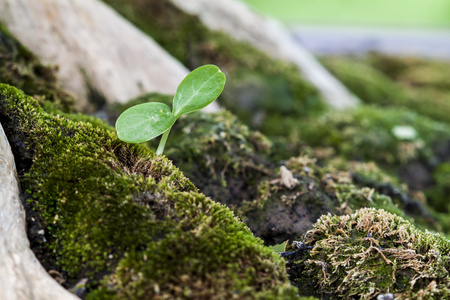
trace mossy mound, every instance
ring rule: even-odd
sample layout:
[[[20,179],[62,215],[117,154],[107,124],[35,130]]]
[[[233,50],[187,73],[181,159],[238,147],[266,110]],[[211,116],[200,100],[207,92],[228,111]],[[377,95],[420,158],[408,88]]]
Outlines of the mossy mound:
[[[366,63],[351,58],[343,57],[327,57],[322,60],[325,66],[341,81],[354,93],[363,101],[366,103],[382,105],[391,105],[395,104],[400,105],[404,104],[408,99],[408,95],[404,89],[387,76],[380,71]]]
[[[415,58],[400,58],[374,54],[364,57],[327,57],[322,60],[325,66],[354,93],[365,103],[387,106],[406,107],[422,115],[427,116],[436,120],[450,123],[450,64],[447,63]]]
[[[331,147],[339,154],[347,158],[355,160],[375,161],[386,167],[390,167],[394,170],[402,166],[406,166],[416,162],[422,162],[426,165],[434,165],[444,162],[448,157],[447,148],[450,138],[450,129],[448,125],[437,122],[404,109],[380,108],[373,106],[363,106],[357,109],[340,112],[333,112],[325,115],[320,118],[303,123],[300,132],[301,138],[312,146]],[[406,127],[413,136],[403,136],[395,131],[398,127],[402,128]]]
[[[418,230],[407,221],[398,216],[382,210],[364,208],[351,215],[345,215],[340,217],[328,215],[322,216],[304,238],[304,247],[288,247],[288,250],[296,250],[288,254],[288,271],[292,283],[296,285],[302,295],[313,295],[323,299],[349,299],[355,297],[362,299],[374,299],[379,295],[390,293],[395,295],[395,299],[445,299],[450,297],[450,255],[450,242],[441,236]],[[308,251],[307,246],[313,248]]]
[[[446,124],[437,122],[404,109],[384,108],[379,108],[371,106],[363,106],[355,110],[329,113],[321,118],[304,123],[301,127],[301,138],[314,147],[332,147],[337,154],[351,160],[375,161],[385,170],[406,182],[412,191],[427,191],[429,198],[429,203],[438,211],[442,212],[447,209],[434,204],[447,200],[440,198],[443,194],[435,189],[447,189],[446,184],[440,184],[433,180],[433,172],[438,172],[439,166],[446,163],[450,157],[450,127]],[[397,128],[406,128],[415,135],[411,136],[403,136],[395,132]]]
[[[194,183],[205,194],[235,210],[243,219],[255,235],[262,238],[267,245],[281,242],[300,232],[306,232],[321,215],[329,212],[337,214],[350,213],[362,207],[385,208],[400,215],[412,218],[421,227],[440,231],[440,226],[424,206],[410,195],[406,185],[401,185],[399,179],[389,175],[372,163],[366,163],[335,157],[335,150],[301,146],[296,150],[304,153],[300,156],[292,158],[285,164],[299,183],[295,188],[291,189],[270,182],[279,182],[278,156],[271,142],[258,132],[250,130],[229,112],[224,111],[212,114],[197,113],[182,117],[175,123],[166,147],[166,154]],[[130,101],[134,104],[150,101],[170,102],[170,96],[150,94]],[[114,107],[120,112],[131,105],[127,104]],[[149,142],[150,147],[156,149],[158,142],[154,140]],[[112,123],[118,113],[110,114]],[[320,157],[319,161],[307,157]],[[304,168],[310,172],[305,173]]]
[[[235,210],[256,236],[260,237],[269,245],[279,243],[301,232],[306,232],[319,217],[330,212],[336,214],[350,213],[362,207],[384,208],[401,216],[408,216],[425,228],[440,230],[439,226],[423,205],[409,196],[406,187],[400,187],[399,181],[387,175],[375,165],[358,162],[330,162],[326,168],[307,155],[292,158],[284,163],[298,184],[291,188],[281,185],[278,164],[274,159],[270,141],[257,131],[252,131],[227,111],[210,114],[194,113],[181,118],[175,123],[166,146],[166,154],[203,193]],[[150,147],[156,149],[158,141],[150,141]],[[303,146],[302,150],[314,154],[314,150]],[[165,102],[169,97],[161,97],[161,101]],[[140,101],[144,99],[138,99],[132,102]]]
[[[166,146],[166,154],[203,193],[235,210],[256,236],[260,237],[269,245],[281,242],[300,232],[306,232],[322,214],[332,213],[339,214],[350,213],[362,207],[384,208],[401,216],[413,218],[414,222],[424,228],[440,230],[440,226],[423,205],[410,196],[406,185],[401,185],[398,179],[388,175],[372,163],[365,163],[336,158],[322,158],[327,163],[325,167],[320,160],[309,158],[319,156],[320,149],[312,149],[304,146],[300,150],[305,153],[283,163],[292,173],[298,184],[292,189],[280,184],[279,163],[269,140],[257,131],[252,131],[227,111],[210,114],[196,113],[182,117],[175,123]],[[147,99],[166,102],[170,97],[150,95],[131,101],[136,104]],[[156,149],[158,142],[154,140],[149,142],[150,147]]]
[[[303,79],[295,66],[273,59],[248,44],[236,40],[221,32],[210,30],[196,17],[183,12],[167,0],[134,0],[130,1],[110,0],[104,0],[131,22],[158,42],[167,51],[190,69],[211,63],[217,65],[227,76],[227,86],[219,100],[220,104],[235,114],[248,125],[268,135],[286,135],[299,116],[316,115],[324,111],[326,107],[325,103],[315,88]]]
[[[84,278],[88,278],[87,299],[148,299],[152,297],[185,299],[277,299],[297,299],[296,292],[287,281],[284,263],[272,250],[263,246],[262,241],[255,238],[247,227],[235,217],[230,210],[199,193],[190,181],[164,157],[156,156],[144,146],[127,144],[118,140],[114,132],[98,128],[87,122],[78,122],[44,112],[36,100],[7,85],[0,85],[0,120],[10,141],[19,169],[23,191],[29,212],[29,228],[32,245],[47,268],[59,270],[65,277],[67,287]],[[38,234],[43,229],[46,235]]]
[[[441,229],[436,221],[421,203],[412,199],[406,192],[385,181],[379,180],[363,180],[363,171],[343,171],[330,166],[324,168],[318,164],[316,159],[312,159],[307,156],[300,156],[288,160],[285,164],[285,170],[278,175],[267,178],[261,182],[258,188],[258,197],[251,202],[243,203],[239,209],[240,214],[245,222],[255,234],[270,244],[277,244],[287,240],[292,239],[310,229],[319,217],[328,213],[339,215],[348,214],[364,207],[382,208],[390,212],[408,219],[421,227],[436,230]],[[286,183],[286,168],[290,172],[292,186]],[[359,163],[359,170],[368,170],[367,164]]]
[[[415,57],[408,57],[390,56],[377,53],[373,53],[362,58],[370,66],[375,67],[387,76],[404,86],[414,88],[432,88],[449,91],[450,87],[450,62],[446,61]]]
[[[272,163],[269,158],[271,147],[270,141],[257,131],[253,131],[239,121],[237,117],[226,111],[209,114],[199,112],[180,118],[175,124],[168,141],[166,154],[202,192],[216,200],[230,207],[237,207],[241,205],[242,201],[254,199],[256,195],[256,188],[261,179],[272,172]]]
[[[208,113],[198,112],[180,117],[171,130],[165,149],[165,155],[173,161],[194,184],[206,195],[230,207],[236,208],[241,205],[242,201],[248,201],[255,198],[257,187],[261,179],[272,173],[273,164],[271,159],[272,151],[272,142],[258,131],[252,130],[231,113],[225,110],[215,113]],[[157,94],[147,94],[132,100],[124,105],[113,105],[107,108],[109,122],[114,123],[121,112],[134,105],[149,102],[162,102],[171,106],[172,96]],[[152,149],[157,149],[159,139],[153,139],[146,144]]]
[[[0,23],[0,83],[9,84],[18,88],[22,89],[25,93],[34,97],[47,109],[59,109],[66,112],[70,112],[74,110],[75,99],[68,93],[58,86],[55,74],[57,70],[52,67],[42,65],[36,57],[25,47],[16,40],[9,32],[5,26]]]

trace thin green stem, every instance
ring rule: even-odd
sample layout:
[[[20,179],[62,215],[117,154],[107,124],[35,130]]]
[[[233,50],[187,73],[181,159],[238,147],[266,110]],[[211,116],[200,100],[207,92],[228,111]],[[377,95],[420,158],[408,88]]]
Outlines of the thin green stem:
[[[171,126],[169,129],[164,132],[162,136],[158,147],[156,153],[157,155],[161,155],[163,153],[167,139],[169,135],[171,128]]]

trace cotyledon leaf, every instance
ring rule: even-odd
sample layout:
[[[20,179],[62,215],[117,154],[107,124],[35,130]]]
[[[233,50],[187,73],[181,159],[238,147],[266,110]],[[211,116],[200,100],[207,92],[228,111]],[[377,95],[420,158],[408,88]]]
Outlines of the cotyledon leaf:
[[[288,243],[288,240],[286,240],[286,241],[280,244],[276,245],[275,245],[271,247],[273,251],[278,253],[283,252],[287,251],[286,250],[286,247]]]
[[[152,139],[160,135],[172,127],[177,118],[172,114],[169,107],[162,103],[153,102],[149,103],[146,103],[134,106],[124,111],[119,117],[116,122],[116,130],[119,138],[124,141],[134,143],[141,143]]]
[[[194,70],[186,76],[179,86],[175,95],[173,102],[173,113],[176,118],[184,114],[199,110],[205,107],[215,100],[221,93],[224,87],[226,79],[224,74],[216,65],[205,65]]]

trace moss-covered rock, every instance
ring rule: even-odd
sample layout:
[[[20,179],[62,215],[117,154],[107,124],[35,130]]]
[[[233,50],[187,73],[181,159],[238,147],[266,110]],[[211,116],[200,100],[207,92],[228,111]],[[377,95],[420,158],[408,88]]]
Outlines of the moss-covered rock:
[[[399,167],[409,165],[415,162],[422,162],[428,165],[435,165],[445,161],[448,157],[447,148],[450,136],[449,126],[443,123],[439,123],[410,111],[403,109],[378,108],[374,106],[363,106],[357,109],[341,112],[333,112],[315,120],[310,120],[301,125],[301,137],[313,146],[333,147],[337,153],[351,159],[368,161],[372,160],[391,167],[395,170]],[[396,133],[396,129],[407,127],[409,132],[413,132],[413,136],[404,136],[400,133]]]
[[[242,201],[254,199],[256,195],[256,189],[261,179],[272,172],[272,163],[269,158],[271,143],[268,139],[257,131],[253,131],[239,121],[237,117],[226,111],[211,114],[199,113],[191,114],[178,120],[173,129],[172,135],[167,144],[167,154],[195,185],[205,194],[230,207],[238,207]]]
[[[407,187],[400,185],[399,181],[383,172],[373,163],[350,162],[336,159],[329,162],[327,167],[321,166],[316,159],[305,154],[288,160],[284,164],[298,183],[293,187],[287,187],[280,182],[279,170],[269,141],[257,131],[252,131],[227,111],[212,114],[196,113],[180,118],[173,127],[166,149],[166,154],[194,183],[205,194],[235,210],[256,236],[261,237],[269,246],[293,237],[300,232],[305,233],[321,215],[329,213],[338,214],[350,213],[362,207],[384,208],[401,216],[410,218],[425,228],[440,230],[439,225],[422,204],[408,195]],[[317,155],[316,151],[303,147],[302,151]],[[157,148],[157,141],[150,141],[150,148]],[[169,98],[161,97],[162,102]]]
[[[440,231],[440,226],[423,205],[409,194],[406,185],[401,186],[399,179],[388,175],[372,163],[365,163],[334,157],[335,151],[327,155],[325,150],[303,146],[296,150],[304,152],[301,156],[290,159],[285,164],[299,183],[294,189],[273,183],[280,180],[276,150],[271,143],[257,131],[252,131],[228,112],[224,111],[212,114],[196,113],[181,118],[175,123],[167,143],[166,154],[194,183],[205,194],[235,210],[242,218],[256,236],[260,237],[268,244],[279,243],[300,232],[306,232],[321,215],[331,212],[337,214],[350,213],[362,207],[385,208],[400,215],[412,218],[419,226]],[[158,95],[147,95],[131,101],[134,105],[151,100],[170,103],[170,96]],[[150,147],[156,149],[158,141],[150,141]],[[116,107],[120,112],[128,106],[122,107]],[[321,157],[318,164],[316,157]],[[324,160],[328,166],[324,167]]]
[[[171,54],[190,69],[206,64],[211,63],[218,65],[227,76],[227,86],[219,100],[220,104],[235,114],[248,125],[268,135],[287,135],[289,130],[299,117],[317,114],[325,110],[325,105],[317,90],[304,80],[295,66],[273,59],[248,44],[236,40],[221,32],[209,30],[197,17],[185,13],[167,0],[134,0],[130,1],[110,0],[104,0],[130,21],[154,39]]]
[[[450,157],[450,127],[446,124],[437,122],[407,110],[399,109],[378,108],[373,106],[364,106],[354,110],[343,112],[335,112],[325,115],[321,118],[304,123],[301,127],[300,134],[302,139],[314,147],[332,147],[337,154],[351,160],[375,161],[386,171],[406,182],[412,191],[426,191],[430,199],[429,203],[438,211],[443,212],[447,209],[435,204],[446,202],[445,185],[433,179],[433,170],[442,170],[446,169],[438,166],[446,163]],[[395,130],[404,126],[415,135],[410,137],[403,136]]]
[[[434,61],[423,59],[407,57],[406,58],[392,57],[377,54],[373,54],[365,57],[329,57],[322,59],[325,66],[342,82],[365,103],[375,104],[385,106],[406,107],[411,110],[439,121],[450,123],[450,64],[442,61]]]
[[[351,215],[338,216],[326,215],[322,216],[310,231],[306,234],[300,247],[292,246],[286,250],[296,250],[286,254],[290,278],[302,295],[313,295],[323,299],[349,299],[355,297],[362,299],[373,299],[379,295],[390,293],[397,299],[444,299],[450,297],[450,282],[449,278],[450,262],[450,242],[440,235],[420,231],[399,216],[380,210],[364,208]]]
[[[165,153],[204,194],[219,202],[235,208],[241,205],[241,201],[251,201],[256,197],[258,185],[261,179],[272,173],[273,165],[271,158],[272,152],[272,142],[258,131],[251,130],[228,111],[223,110],[216,113],[208,113],[198,112],[180,117],[171,130],[169,138],[166,144]],[[146,102],[162,102],[171,106],[172,96],[157,94],[147,94],[132,100],[125,105],[115,105],[108,108],[108,120],[113,124],[120,113],[131,106]],[[154,139],[147,143],[151,149],[157,149],[159,139]]]
[[[30,51],[16,40],[9,32],[5,26],[0,23],[0,83],[6,83],[21,89],[27,94],[34,97],[47,109],[58,109],[68,112],[73,111],[75,100],[71,95],[59,87],[55,75],[57,68],[43,65],[39,61]]]
[[[381,179],[374,180],[366,178],[361,170],[367,170],[366,164],[358,162],[359,170],[350,171],[337,169],[331,166],[324,167],[319,165],[316,159],[312,159],[307,156],[299,156],[289,160],[284,164],[295,184],[287,187],[283,172],[279,175],[267,178],[261,182],[258,188],[258,197],[251,202],[245,202],[240,206],[239,211],[244,221],[256,235],[262,238],[269,244],[278,244],[288,239],[292,239],[310,229],[320,216],[330,213],[336,215],[350,214],[363,207],[381,208],[409,220],[418,226],[434,230],[441,230],[440,226],[424,205],[410,197],[407,192],[388,182]],[[374,173],[370,172],[372,179]]]
[[[230,210],[199,193],[192,183],[164,157],[158,156],[144,147],[120,142],[114,132],[95,127],[90,122],[78,122],[44,112],[36,100],[7,85],[0,85],[0,120],[6,131],[18,164],[25,198],[29,212],[29,229],[33,247],[47,268],[59,270],[65,277],[67,287],[84,278],[89,278],[87,299],[147,299],[155,297],[168,298],[211,299],[256,298],[273,299],[277,298],[296,299],[296,291],[287,282],[284,264],[271,249],[265,247]],[[45,236],[36,233],[44,229]]]

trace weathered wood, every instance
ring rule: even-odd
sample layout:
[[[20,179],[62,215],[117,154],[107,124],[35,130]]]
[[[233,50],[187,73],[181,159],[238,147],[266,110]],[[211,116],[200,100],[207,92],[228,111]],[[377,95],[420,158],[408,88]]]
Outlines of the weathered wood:
[[[262,16],[254,12],[243,3],[237,0],[169,0],[184,11],[199,17],[205,25],[214,30],[222,31],[227,33],[234,38],[238,40],[247,42],[274,57],[295,63],[307,80],[308,80],[318,88],[331,107],[341,109],[355,106],[359,101],[356,97],[349,93],[345,87],[334,77],[305,49],[295,41],[289,32],[274,20]]]
[[[12,34],[31,50],[46,64],[55,64],[59,66],[59,77],[64,88],[73,93],[80,101],[77,108],[85,108],[91,87],[108,102],[123,102],[147,92],[156,92],[174,94],[179,83],[188,74],[188,70],[168,54],[150,38],[138,30],[101,1],[94,0],[0,0],[0,20],[7,25]]]
[[[73,300],[80,299],[68,292],[47,274],[46,270],[42,267],[29,247],[29,242],[25,230],[25,214],[19,198],[19,188],[16,170],[13,156],[9,144],[2,127],[0,123],[0,300],[25,300],[29,299],[38,300],[59,299],[66,300]]]

